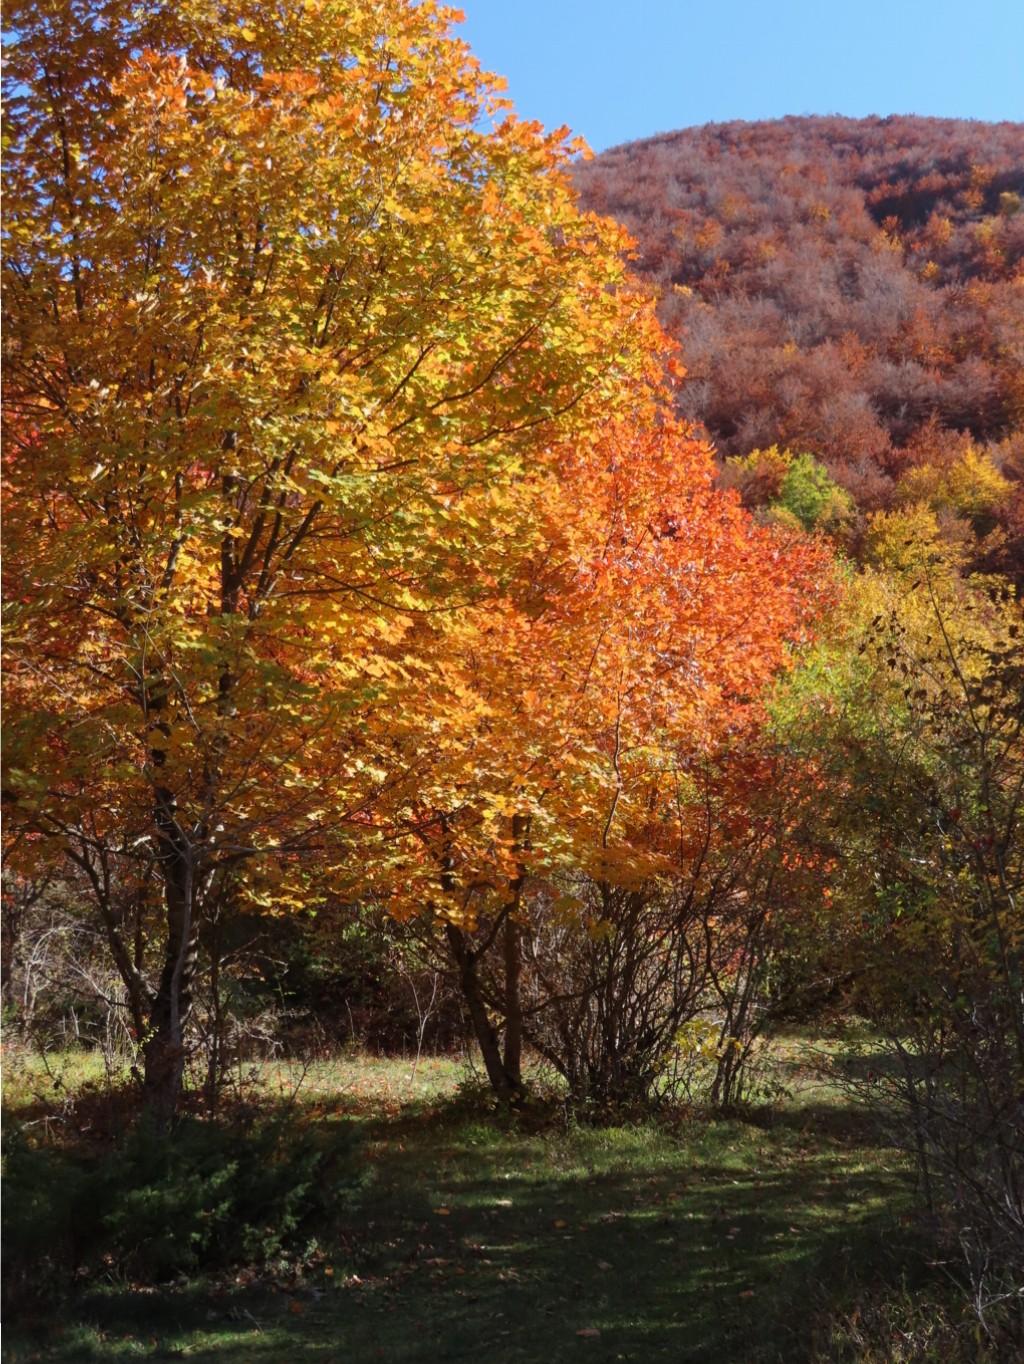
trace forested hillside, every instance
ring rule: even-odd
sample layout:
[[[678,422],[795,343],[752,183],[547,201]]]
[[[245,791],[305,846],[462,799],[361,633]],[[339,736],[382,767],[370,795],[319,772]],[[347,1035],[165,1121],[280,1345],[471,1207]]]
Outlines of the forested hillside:
[[[1018,571],[1024,555],[1024,271],[1024,126],[908,117],[860,120],[830,117],[709,125],[614,148],[575,171],[585,206],[621,220],[639,241],[634,268],[659,290],[661,320],[683,346],[688,374],[678,393],[683,415],[704,425],[723,457],[741,458],[773,446],[817,456],[864,510],[927,498],[943,513],[969,521],[987,541],[977,556],[987,569]],[[752,480],[734,466],[731,476],[754,506],[767,496],[764,477]]]

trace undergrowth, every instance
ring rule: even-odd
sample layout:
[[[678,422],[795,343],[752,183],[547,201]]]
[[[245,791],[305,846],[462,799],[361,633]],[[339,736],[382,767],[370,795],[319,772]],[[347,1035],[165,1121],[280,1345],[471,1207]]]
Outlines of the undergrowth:
[[[981,1332],[915,1212],[912,1168],[807,1043],[793,1038],[777,1047],[775,1102],[717,1117],[685,1107],[621,1114],[616,1124],[568,1109],[556,1087],[539,1079],[521,1112],[503,1110],[450,1058],[424,1058],[419,1066],[349,1053],[309,1070],[297,1092],[287,1066],[268,1072],[258,1101],[224,1113],[216,1124],[193,1114],[165,1138],[140,1125],[112,1136],[97,1107],[62,1099],[79,1128],[45,1122],[37,1094],[9,1115],[4,1209],[9,1299],[8,1362],[189,1358],[197,1364],[273,1364],[292,1356],[313,1364],[420,1364],[485,1355],[490,1364],[634,1361],[715,1364],[1002,1364],[1016,1358],[1012,1316],[996,1312]]]
[[[7,1306],[62,1297],[74,1286],[98,1278],[156,1285],[180,1275],[220,1270],[230,1266],[261,1266],[310,1255],[356,1183],[358,1166],[351,1126],[337,1122],[306,1123],[292,1111],[280,1115],[240,1116],[216,1123],[187,1116],[163,1134],[144,1119],[108,1143],[34,1143],[24,1128],[6,1136],[3,1187],[4,1296]]]

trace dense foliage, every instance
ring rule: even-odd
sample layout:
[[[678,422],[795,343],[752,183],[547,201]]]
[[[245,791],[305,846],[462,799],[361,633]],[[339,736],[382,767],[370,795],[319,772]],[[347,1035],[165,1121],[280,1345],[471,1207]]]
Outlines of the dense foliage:
[[[13,870],[31,878],[49,858],[89,894],[124,989],[152,1106],[169,1120],[182,1084],[199,951],[236,911],[303,909],[327,891],[437,925],[496,1088],[520,1090],[522,906],[573,875],[620,887],[672,875],[702,808],[679,791],[688,761],[739,730],[757,726],[759,690],[786,664],[830,588],[823,549],[780,529],[758,527],[712,480],[711,451],[671,419],[662,367],[670,349],[648,299],[624,278],[622,230],[576,211],[566,172],[571,146],[511,117],[487,127],[501,103],[433,5],[327,6],[229,18],[214,4],[137,10],[109,4],[13,14],[5,308],[8,529],[8,802]],[[500,935],[505,961],[501,1001],[482,988],[479,968]],[[494,1013],[505,1030],[505,1057],[497,1059]]]
[[[169,1113],[179,1089],[199,927],[235,901],[281,910],[303,904],[314,859],[320,874],[364,884],[362,844],[402,819],[433,760],[437,714],[466,710],[462,618],[502,602],[517,566],[535,543],[534,512],[557,471],[556,441],[588,432],[657,369],[662,342],[648,306],[623,281],[621,231],[577,213],[564,170],[570,147],[510,118],[484,132],[497,96],[435,6],[338,4],[229,15],[217,4],[138,7],[110,3],[12,8],[4,272],[7,535],[8,824],[31,866],[47,844],[89,884],[144,1044],[147,1088]],[[158,905],[164,927],[129,938],[125,925]]]

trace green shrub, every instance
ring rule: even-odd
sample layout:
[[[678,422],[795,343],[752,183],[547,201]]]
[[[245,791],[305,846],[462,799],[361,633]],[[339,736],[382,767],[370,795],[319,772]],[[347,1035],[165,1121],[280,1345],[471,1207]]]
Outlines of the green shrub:
[[[30,1293],[44,1296],[59,1290],[76,1276],[104,1270],[142,1281],[160,1281],[178,1274],[241,1265],[257,1265],[298,1256],[330,1221],[357,1178],[352,1128],[336,1124],[308,1125],[292,1117],[253,1126],[186,1119],[164,1135],[144,1121],[102,1154],[80,1148],[33,1147],[21,1133],[8,1138],[3,1181],[3,1232],[6,1294],[11,1301]]]
[[[772,504],[793,516],[806,531],[819,530],[834,530],[849,519],[853,511],[853,503],[848,493],[833,480],[825,467],[819,463],[809,454],[797,454],[792,460],[782,482],[777,502]]]

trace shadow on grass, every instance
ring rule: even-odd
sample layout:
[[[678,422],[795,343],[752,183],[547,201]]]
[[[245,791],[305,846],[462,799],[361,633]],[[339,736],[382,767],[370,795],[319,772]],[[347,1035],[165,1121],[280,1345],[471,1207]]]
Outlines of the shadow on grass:
[[[41,1360],[189,1359],[207,1364],[265,1364],[281,1360],[318,1364],[425,1364],[436,1360],[561,1361],[797,1361],[812,1358],[830,1315],[851,1310],[866,1286],[898,1285],[924,1264],[904,1214],[906,1175],[852,1112],[840,1106],[809,1104],[779,1113],[769,1125],[735,1121],[533,1132],[507,1119],[467,1114],[454,1105],[365,1126],[374,1177],[322,1249],[326,1258],[297,1278],[193,1285],[143,1292],[123,1288],[94,1291],[76,1302],[63,1337],[36,1342]]]
[[[808,1100],[780,1108],[757,1110],[745,1115],[747,1121],[763,1130],[784,1129],[805,1135],[813,1135],[816,1140],[826,1139],[851,1147],[860,1147],[866,1150],[888,1148],[892,1141],[877,1115],[860,1102],[841,1103]]]

